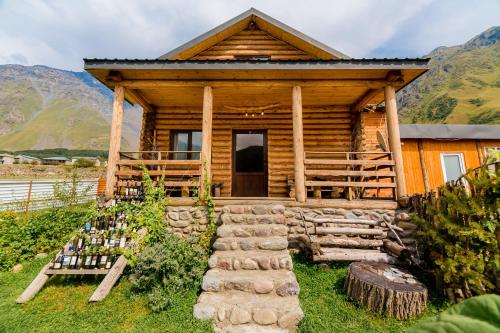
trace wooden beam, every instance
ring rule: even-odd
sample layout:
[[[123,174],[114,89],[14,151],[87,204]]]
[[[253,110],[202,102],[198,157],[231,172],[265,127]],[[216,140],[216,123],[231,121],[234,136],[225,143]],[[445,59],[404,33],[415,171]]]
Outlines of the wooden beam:
[[[256,79],[240,80],[179,80],[160,79],[124,80],[119,84],[131,89],[154,89],[178,87],[203,87],[207,86],[214,87],[281,87],[288,88],[296,86],[309,87],[363,87],[373,89],[380,89],[392,82],[382,79],[323,79],[301,80],[284,80],[278,79],[260,80]]]
[[[482,165],[484,161],[483,150],[481,143],[482,142],[478,139],[476,139],[475,142],[477,152],[480,165]]]
[[[375,97],[380,93],[382,92],[382,88],[378,88],[380,89],[371,89],[358,99],[351,108],[351,111],[357,112],[362,111],[365,106]]]
[[[107,199],[111,199],[114,193],[114,188],[116,180],[115,174],[117,169],[117,162],[119,159],[119,154],[121,142],[121,136],[123,120],[124,102],[124,88],[119,85],[115,86],[112,120],[111,125],[110,142],[108,156],[108,161],[106,179],[106,187],[105,194]]]
[[[90,298],[88,302],[95,302],[103,300],[109,293],[122,274],[127,263],[127,260],[124,255],[121,255],[114,264],[113,266],[106,275],[95,291]]]
[[[202,138],[201,161],[201,169],[202,177],[200,177],[200,194],[202,198],[206,195],[204,186],[207,182],[210,183],[211,179],[211,152],[212,124],[213,102],[213,94],[211,86],[205,86],[203,94],[203,103]]]
[[[423,147],[422,141],[423,140],[419,139],[417,141],[419,156],[424,186],[424,189],[426,193],[430,192],[429,180],[427,172],[426,163],[425,163]]]
[[[292,108],[293,130],[294,165],[294,179],[296,200],[300,202],[305,202],[306,198],[305,184],[304,163],[305,156],[304,152],[302,106],[302,101],[301,86],[294,86],[292,89]]]
[[[115,70],[110,70],[108,73],[107,77],[106,75],[106,81],[117,82],[119,82],[123,80],[123,78],[121,72]]]
[[[125,88],[125,95],[129,101],[130,101],[135,104],[139,104],[143,109],[145,113],[154,112],[155,112],[156,108],[148,102],[146,100],[140,93],[136,90]]]
[[[392,188],[396,187],[396,184],[391,182],[370,182],[338,181],[307,181],[304,183],[308,186],[318,186],[341,187],[356,187],[377,188]]]
[[[400,137],[399,124],[397,110],[397,104],[395,90],[393,86],[389,85],[385,87],[384,93],[386,110],[387,126],[389,143],[395,164],[396,180],[397,187],[396,190],[398,199],[407,196],[406,187],[404,169],[402,151]]]
[[[45,284],[49,279],[51,275],[45,273],[49,269],[49,264],[46,264],[41,270],[35,278],[30,284],[17,299],[15,303],[21,304],[26,302],[30,300],[42,289]]]

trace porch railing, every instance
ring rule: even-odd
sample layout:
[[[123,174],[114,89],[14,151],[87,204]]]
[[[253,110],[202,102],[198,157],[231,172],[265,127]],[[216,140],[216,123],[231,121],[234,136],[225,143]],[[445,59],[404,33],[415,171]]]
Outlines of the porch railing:
[[[394,163],[391,152],[315,152],[309,151],[305,153],[305,183],[307,192],[309,197],[320,198],[324,197],[349,199],[378,198],[394,199],[396,186],[395,179]]]
[[[140,181],[143,175],[143,167],[147,169],[149,175],[155,181],[163,179],[165,187],[170,190],[177,190],[181,196],[188,196],[191,188],[199,187],[202,170],[200,156],[200,151],[125,151],[120,153],[120,158],[117,163],[117,170],[115,174],[117,178],[117,188],[120,193],[122,187],[127,187],[133,180],[135,187]]]

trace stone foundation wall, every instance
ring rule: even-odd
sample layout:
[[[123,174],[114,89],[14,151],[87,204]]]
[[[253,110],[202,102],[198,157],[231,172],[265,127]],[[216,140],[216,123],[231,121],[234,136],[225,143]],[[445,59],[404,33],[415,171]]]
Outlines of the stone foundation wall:
[[[166,208],[165,221],[168,225],[174,234],[186,238],[190,238],[192,237],[197,238],[207,227],[208,222],[207,215],[207,209],[204,207],[194,206],[196,207],[188,206],[169,207]],[[218,219],[218,214],[216,214],[216,222]]]

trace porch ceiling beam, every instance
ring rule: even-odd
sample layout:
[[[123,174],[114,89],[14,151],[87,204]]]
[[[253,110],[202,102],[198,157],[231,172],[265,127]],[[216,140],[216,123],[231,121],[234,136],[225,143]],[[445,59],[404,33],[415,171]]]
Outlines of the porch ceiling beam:
[[[351,111],[356,112],[361,111],[372,99],[383,91],[383,87],[378,89],[371,89],[362,96],[355,102],[351,108]]]
[[[395,82],[384,79],[332,79],[324,80],[320,79],[306,80],[285,80],[279,79],[259,80],[255,79],[243,80],[181,80],[156,79],[152,80],[124,80],[119,83],[128,89],[154,89],[180,87],[203,87],[207,86],[216,87],[285,87],[287,88],[296,86],[307,87],[361,87],[373,89],[380,89],[390,84],[395,85]]]
[[[137,91],[129,88],[125,88],[125,96],[127,100],[135,104],[139,104],[143,109],[145,113],[151,112],[155,112],[156,108],[155,106],[146,101],[146,99]]]

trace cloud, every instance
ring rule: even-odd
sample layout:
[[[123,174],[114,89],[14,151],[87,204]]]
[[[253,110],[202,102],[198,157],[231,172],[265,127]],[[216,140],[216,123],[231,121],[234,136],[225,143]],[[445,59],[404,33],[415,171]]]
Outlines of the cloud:
[[[168,51],[250,8],[254,7],[340,51],[355,57],[364,57],[376,55],[389,56],[412,56],[425,54],[436,46],[451,42],[455,43],[462,42],[493,24],[494,13],[500,12],[498,0],[479,1],[479,5],[465,0],[415,0],[411,1],[389,0],[353,0],[349,1],[331,0],[302,1],[280,0],[235,1],[227,0],[171,0],[167,1],[107,0],[52,1],[46,0],[7,0],[0,3],[0,63],[17,62],[28,64],[42,64],[65,69],[82,70],[82,57],[133,58],[155,58]]]

